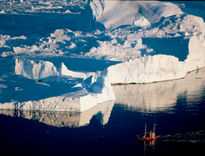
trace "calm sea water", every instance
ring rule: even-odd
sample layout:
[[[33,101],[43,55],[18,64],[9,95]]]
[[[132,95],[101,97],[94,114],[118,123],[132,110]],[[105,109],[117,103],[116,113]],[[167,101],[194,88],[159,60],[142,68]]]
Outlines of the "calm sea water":
[[[205,98],[205,69],[192,72],[185,79],[174,81],[141,85],[129,85],[113,86],[118,100],[101,104],[83,113],[71,112],[32,112],[12,111],[0,110],[0,153],[4,155],[90,155],[88,156],[109,155],[157,155],[161,156],[168,155],[185,155],[191,153],[195,155],[203,153],[205,145]],[[153,123],[157,123],[156,132],[159,138],[154,145],[146,144],[138,139],[135,135],[143,135],[145,122],[147,123],[148,130],[152,129]]]

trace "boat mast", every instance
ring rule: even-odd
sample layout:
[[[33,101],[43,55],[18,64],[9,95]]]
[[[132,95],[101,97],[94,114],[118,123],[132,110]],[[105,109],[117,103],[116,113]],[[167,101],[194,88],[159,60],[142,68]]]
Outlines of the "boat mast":
[[[145,122],[145,128],[144,135],[146,138],[147,133],[146,135],[147,132],[146,129],[147,127]]]
[[[153,132],[154,138],[156,134],[155,133],[155,128],[157,124],[154,123],[153,126]]]
[[[153,127],[153,132],[155,135],[155,130],[156,124],[154,122]]]

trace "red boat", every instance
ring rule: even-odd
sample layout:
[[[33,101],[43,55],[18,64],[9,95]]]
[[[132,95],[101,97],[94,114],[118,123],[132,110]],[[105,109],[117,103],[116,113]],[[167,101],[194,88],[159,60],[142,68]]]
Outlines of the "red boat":
[[[148,137],[144,137],[143,135],[142,140],[145,141],[152,141],[157,140],[157,137],[151,137],[153,138]]]
[[[145,124],[145,129],[144,136],[137,136],[139,139],[145,141],[145,142],[149,142],[157,140],[158,137],[155,135],[155,128],[156,124],[153,125],[153,131],[150,131],[149,137],[148,135],[147,137],[146,123]]]

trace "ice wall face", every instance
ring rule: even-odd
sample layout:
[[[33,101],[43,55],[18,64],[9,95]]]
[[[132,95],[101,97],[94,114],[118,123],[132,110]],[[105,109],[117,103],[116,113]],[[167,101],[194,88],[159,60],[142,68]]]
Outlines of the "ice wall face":
[[[190,72],[192,68],[192,70],[200,68],[205,66],[205,59],[204,61],[205,55],[205,50],[204,52],[205,46],[205,37],[202,35],[198,35],[200,36],[195,36],[190,39],[189,46],[189,54],[186,61],[186,70],[188,70],[189,68]]]
[[[90,6],[92,10],[93,16],[97,19],[100,17],[103,12],[104,8],[104,0],[91,0],[89,6],[90,4]]]
[[[131,25],[133,24],[140,27],[149,27],[150,23],[154,23],[159,21],[161,17],[167,17],[178,14],[182,14],[182,11],[175,5],[171,3],[166,2],[149,2],[143,1],[145,2],[131,1],[112,1],[105,0],[104,3],[104,10],[102,14],[97,18],[99,22],[103,23],[104,24],[106,28],[115,28],[124,25]]]
[[[175,57],[166,55],[162,55],[146,56],[142,57],[115,65],[108,68],[108,73],[111,83],[146,83],[162,81],[169,80],[177,79],[185,77],[186,73],[205,66],[205,61],[204,57],[205,53],[204,52],[205,46],[204,42],[205,42],[203,35],[198,35],[200,36],[195,36],[189,39],[189,53],[186,60],[182,61],[180,61]]]
[[[31,79],[33,79],[46,78],[44,77],[59,75],[59,74],[55,66],[51,62],[47,61],[40,61],[37,63],[31,60],[20,60],[16,59],[15,72],[18,75],[22,75]]]
[[[184,69],[184,64],[183,62],[179,62],[177,58],[169,56],[163,55],[154,55],[156,56],[151,56],[143,57],[133,60],[128,61],[121,64],[109,67],[109,76],[112,84],[119,83],[147,83],[161,81],[167,80],[176,79],[184,77],[186,72]]]

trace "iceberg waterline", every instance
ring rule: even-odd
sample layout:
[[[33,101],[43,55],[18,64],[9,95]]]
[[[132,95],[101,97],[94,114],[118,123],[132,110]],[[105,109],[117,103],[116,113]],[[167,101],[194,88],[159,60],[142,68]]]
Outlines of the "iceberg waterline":
[[[24,118],[33,120],[37,120],[45,124],[60,127],[79,127],[88,125],[93,117],[94,116],[100,113],[102,116],[102,118],[99,118],[100,121],[102,125],[106,125],[108,123],[114,103],[113,101],[109,101],[97,105],[86,111],[80,112],[55,111],[42,111],[36,110],[38,111],[28,110],[0,110],[0,114],[1,114],[14,117],[16,116]]]
[[[167,110],[172,110],[175,106],[179,97],[186,97],[188,103],[191,103],[197,99],[198,99],[198,94],[199,92],[203,92],[203,89],[205,85],[204,80],[204,76],[205,68],[203,68],[189,73],[184,77],[186,78],[171,81],[167,81],[156,83],[141,84],[129,85],[114,85],[113,87],[116,97],[116,102],[117,104],[121,104],[128,108],[132,110],[136,110],[148,113],[151,112],[151,113],[156,112]],[[189,85],[193,83],[194,81],[194,85]]]
[[[148,83],[176,79],[183,78],[188,72],[205,66],[205,59],[204,55],[205,43],[204,32],[205,24],[202,18],[183,13],[176,5],[166,2],[139,2],[117,1],[109,1],[93,0],[89,4],[96,21],[104,26],[106,30],[96,30],[92,33],[80,31],[73,31],[69,29],[57,29],[47,37],[40,38],[37,44],[26,44],[27,40],[39,38],[35,36],[22,36],[15,38],[8,35],[2,35],[0,45],[4,50],[1,57],[18,56],[15,62],[15,75],[21,75],[26,78],[31,79],[41,87],[47,87],[50,95],[40,96],[36,99],[12,100],[7,99],[1,102],[0,109],[44,110],[61,111],[84,111],[94,106],[98,103],[110,100],[115,100],[115,96],[111,84],[122,83]],[[170,53],[170,55],[156,54],[154,49],[143,43],[143,38],[174,38],[180,36],[189,40],[188,45],[188,54],[185,60],[181,61]],[[75,71],[71,70],[63,61],[60,61],[60,65],[56,65],[56,62],[46,61],[42,58],[58,56],[66,57],[71,55],[74,56],[105,60],[104,67],[93,71],[85,71],[78,69]],[[67,86],[62,88],[62,94],[57,95],[54,89],[58,89],[56,81],[60,81],[61,84]],[[106,65],[106,61],[113,61],[113,64]],[[122,13],[119,8],[129,11]],[[24,88],[18,89],[17,86],[16,91],[24,90]],[[33,59],[36,55],[39,59]],[[133,9],[128,9],[131,5]]]

